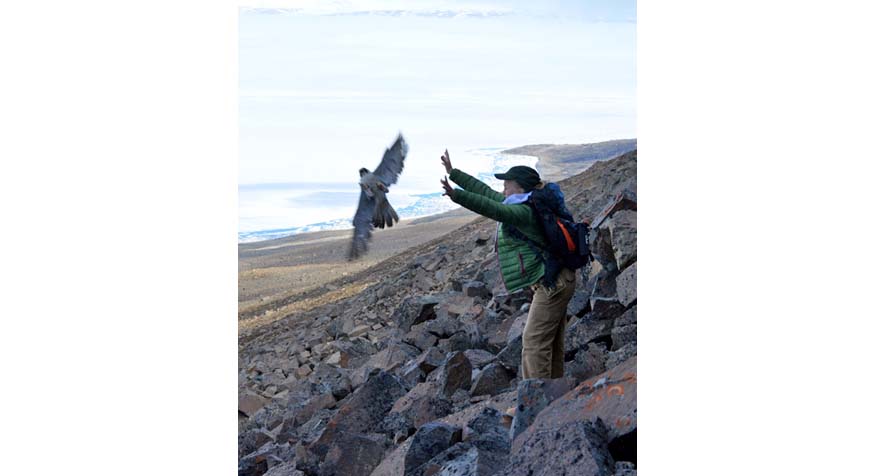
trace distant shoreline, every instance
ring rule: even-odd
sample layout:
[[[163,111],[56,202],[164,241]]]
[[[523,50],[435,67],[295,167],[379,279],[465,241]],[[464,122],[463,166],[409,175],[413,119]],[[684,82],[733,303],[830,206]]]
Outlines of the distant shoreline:
[[[498,154],[511,156],[530,157],[535,159],[535,167],[544,179],[550,181],[557,181],[580,173],[598,161],[607,160],[637,148],[637,139],[619,139],[608,141],[585,144],[540,144],[528,145],[502,150],[494,148]],[[285,239],[304,235],[311,236],[322,236],[326,233],[348,233],[352,226],[351,217],[337,219],[294,227],[269,229],[246,232],[238,232],[238,246],[256,244],[267,246]],[[425,214],[410,218],[405,218],[402,211],[402,223],[413,224],[437,220],[447,217],[464,216],[464,209],[456,208],[451,210]]]

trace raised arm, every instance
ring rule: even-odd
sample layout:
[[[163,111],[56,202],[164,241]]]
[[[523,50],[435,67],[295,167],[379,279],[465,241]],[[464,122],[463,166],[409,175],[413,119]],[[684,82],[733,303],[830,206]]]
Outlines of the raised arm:
[[[453,168],[450,159],[448,151],[445,150],[444,154],[441,156],[441,160],[451,180],[467,191],[487,198],[492,201],[503,202],[505,198],[503,194],[492,189],[481,181],[465,173],[458,169]]]

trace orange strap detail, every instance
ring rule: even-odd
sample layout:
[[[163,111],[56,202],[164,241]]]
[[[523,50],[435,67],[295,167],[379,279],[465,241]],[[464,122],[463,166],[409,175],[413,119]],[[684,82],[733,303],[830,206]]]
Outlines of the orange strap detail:
[[[556,221],[563,233],[565,237],[568,249],[572,252],[576,251],[576,247],[568,231],[562,224],[558,218]]]

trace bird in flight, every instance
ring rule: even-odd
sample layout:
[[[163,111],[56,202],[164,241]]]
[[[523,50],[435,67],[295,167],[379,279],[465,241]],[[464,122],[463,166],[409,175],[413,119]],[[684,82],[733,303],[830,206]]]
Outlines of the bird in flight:
[[[357,210],[353,219],[353,237],[348,258],[353,260],[364,255],[367,251],[368,244],[374,227],[380,228],[391,227],[400,220],[398,215],[386,198],[389,186],[395,184],[402,170],[408,147],[400,133],[393,145],[386,150],[378,167],[372,172],[365,168],[359,169],[361,191]]]

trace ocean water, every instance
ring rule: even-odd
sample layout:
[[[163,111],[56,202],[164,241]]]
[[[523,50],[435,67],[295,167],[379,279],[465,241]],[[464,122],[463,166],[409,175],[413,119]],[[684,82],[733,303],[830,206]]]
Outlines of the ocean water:
[[[238,189],[239,201],[239,219],[238,242],[242,243],[268,240],[307,232],[346,229],[352,229],[352,218],[358,205],[359,191],[357,181],[342,182],[300,182],[240,185]],[[388,197],[402,221],[438,214],[458,208],[448,197],[443,196],[439,181],[444,175],[438,161],[431,174],[414,174],[408,177],[403,172],[397,184],[391,187]],[[454,166],[479,179],[497,191],[501,191],[502,183],[492,175],[516,165],[525,165],[536,168],[537,157],[505,154],[500,153],[509,147],[501,147],[451,151],[451,158]]]

